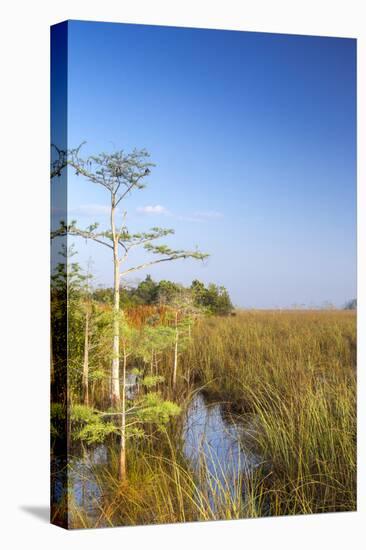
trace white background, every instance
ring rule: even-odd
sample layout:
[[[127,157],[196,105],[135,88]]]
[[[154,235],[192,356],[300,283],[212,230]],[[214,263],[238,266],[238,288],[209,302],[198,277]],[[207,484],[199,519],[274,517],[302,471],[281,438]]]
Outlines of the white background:
[[[362,533],[366,517],[365,373],[365,252],[365,160],[365,105],[366,91],[365,76],[366,26],[361,1],[298,0],[246,1],[189,1],[137,0],[133,2],[115,1],[14,1],[1,7],[1,114],[2,158],[0,174],[0,224],[1,228],[0,311],[1,356],[0,387],[1,420],[0,545],[5,549],[28,547],[40,549],[129,547],[166,548],[208,547],[301,548],[323,549],[356,548],[363,546]],[[49,440],[48,436],[49,356],[48,346],[49,228],[49,25],[69,18],[248,30],[353,37],[358,38],[358,174],[359,362],[359,485],[358,512],[325,515],[137,528],[123,528],[68,532],[48,524],[46,507],[49,499]]]

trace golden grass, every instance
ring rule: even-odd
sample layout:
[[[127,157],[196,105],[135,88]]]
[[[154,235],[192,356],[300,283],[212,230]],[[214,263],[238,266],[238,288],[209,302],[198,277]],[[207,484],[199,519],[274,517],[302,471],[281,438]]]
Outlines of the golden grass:
[[[272,514],[295,514],[356,509],[356,317],[354,312],[338,311],[313,311],[263,312],[240,312],[230,319],[211,319],[201,325],[191,355],[192,367],[201,382],[208,383],[211,391],[231,400],[239,411],[254,414],[256,429],[252,443],[264,461],[258,473],[265,479],[260,490],[265,493],[268,510]]]

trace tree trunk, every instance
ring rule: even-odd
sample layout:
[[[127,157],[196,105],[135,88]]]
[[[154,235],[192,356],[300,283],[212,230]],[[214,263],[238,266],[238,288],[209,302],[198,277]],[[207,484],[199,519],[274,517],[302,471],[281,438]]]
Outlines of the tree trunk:
[[[115,200],[112,196],[111,217],[111,227],[113,239],[113,250],[114,272],[114,293],[113,316],[113,346],[112,369],[111,400],[112,407],[119,407],[120,403],[120,393],[119,370],[119,314],[120,298],[119,294],[120,280],[120,264],[118,254],[118,238],[116,234],[115,223]]]
[[[89,310],[88,307],[86,311],[85,321],[85,325],[84,348],[84,353],[83,370],[82,381],[83,401],[84,405],[89,406],[89,381],[88,383],[89,377]]]
[[[51,381],[51,388],[53,387],[55,380],[55,376],[54,361],[53,352],[52,333],[52,328],[51,326],[50,333],[50,357],[51,375],[50,373]]]
[[[119,479],[122,481],[126,481],[127,477],[126,466],[126,401],[126,370],[127,358],[125,346],[123,348],[123,370],[122,383],[121,424],[121,433],[120,448],[119,471]]]
[[[94,405],[95,401],[95,381],[93,381],[91,387],[91,402],[92,406]]]
[[[155,352],[155,375],[158,376],[159,367],[158,354],[159,353]]]
[[[175,344],[174,357],[173,378],[173,389],[175,389],[176,385],[177,372],[178,362],[178,343],[179,339],[178,322],[178,312],[176,312],[175,317]]]
[[[53,342],[52,325],[50,328],[50,365],[51,369],[50,376],[50,391],[51,403],[55,403],[56,402],[58,397],[57,393],[57,387],[55,377],[55,365],[53,349]]]

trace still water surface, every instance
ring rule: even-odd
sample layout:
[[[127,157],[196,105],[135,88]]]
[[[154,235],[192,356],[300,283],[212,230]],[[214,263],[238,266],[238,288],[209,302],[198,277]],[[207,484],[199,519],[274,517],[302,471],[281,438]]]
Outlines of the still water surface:
[[[191,463],[198,475],[201,470],[206,472],[204,480],[200,478],[200,482],[207,484],[209,497],[212,502],[212,493],[229,490],[233,497],[236,490],[240,490],[239,479],[255,467],[256,459],[243,445],[248,435],[248,426],[225,413],[225,409],[223,403],[210,403],[206,401],[202,393],[197,393],[192,399],[184,414],[184,421],[182,434],[184,455]],[[73,498],[76,505],[82,507],[86,514],[91,518],[99,515],[98,503],[102,497],[102,490],[95,478],[93,472],[98,466],[108,466],[108,450],[106,445],[102,444],[83,451],[80,456],[74,456],[69,461],[69,491]],[[56,477],[54,481],[54,492],[56,499],[61,496],[62,488],[61,480]]]

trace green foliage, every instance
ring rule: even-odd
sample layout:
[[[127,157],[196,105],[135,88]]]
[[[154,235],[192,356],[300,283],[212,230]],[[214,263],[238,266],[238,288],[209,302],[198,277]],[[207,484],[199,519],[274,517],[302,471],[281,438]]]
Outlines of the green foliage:
[[[207,288],[203,283],[197,280],[194,280],[191,285],[191,289],[193,293],[195,305],[203,307],[212,314],[222,316],[228,315],[234,309],[228,292],[224,286],[220,286],[210,283]]]
[[[133,426],[131,427],[127,427],[127,432],[126,434],[128,439],[140,439],[144,438],[145,434],[144,430],[140,427]]]
[[[51,439],[54,439],[60,436],[59,432],[53,423],[51,423],[50,427],[50,431]]]
[[[136,367],[135,367],[131,369],[130,372],[133,375],[139,376],[141,375],[141,371]]]
[[[135,303],[146,304],[151,304],[155,303],[157,296],[157,292],[158,286],[152,279],[150,275],[147,275],[144,281],[141,282],[137,287],[137,288],[130,293],[131,297]]]
[[[110,190],[116,192],[121,186],[121,194],[123,194],[123,190],[130,187],[131,182],[136,182],[134,186],[138,189],[143,189],[145,185],[143,178],[150,173],[150,168],[155,165],[149,161],[149,153],[144,149],[134,149],[131,153],[127,153],[123,150],[119,150],[112,153],[102,153],[91,156],[85,160],[81,159],[78,155],[70,159],[70,164],[75,168],[76,172],[86,176],[93,181],[100,184]]]
[[[103,442],[110,434],[120,434],[120,414],[114,415],[115,411],[111,409],[109,412],[103,414],[96,410],[81,404],[77,404],[72,407],[71,412],[72,439],[82,441],[89,445]],[[129,420],[127,424],[127,436],[129,439],[134,438],[144,438],[145,432],[142,426],[144,424],[155,424],[158,428],[167,424],[171,418],[180,414],[181,408],[171,401],[164,400],[160,394],[156,392],[150,392],[145,395],[138,404],[137,410],[134,414],[129,416]],[[165,379],[161,376],[148,376],[142,381],[145,387],[149,389]],[[61,410],[56,406],[54,414],[61,414]],[[116,420],[105,421],[105,418],[110,416]]]
[[[118,428],[111,422],[105,422],[101,416],[101,414],[93,409],[84,405],[76,404],[71,409],[72,437],[76,440],[80,440],[90,444],[103,442],[107,436],[113,433],[118,433]]]
[[[66,411],[66,406],[61,403],[51,403],[51,427],[50,425],[51,433],[51,438],[54,439],[60,436],[60,434],[65,432],[66,427],[65,422],[67,416]]]
[[[91,371],[89,374],[89,381],[92,382],[96,382],[105,379],[106,375],[104,371],[96,369],[96,370]]]
[[[144,387],[149,388],[153,387],[160,383],[164,382],[164,376],[156,375],[157,376],[148,375],[150,376],[146,376],[142,379],[141,383]]]
[[[59,403],[52,403],[51,406],[51,420],[54,421],[60,421],[65,420],[66,416],[66,408],[63,404]]]
[[[158,283],[157,288],[157,298],[158,302],[163,302],[161,303],[169,304],[184,287],[176,283],[167,280],[163,280]]]
[[[71,407],[71,421],[77,423],[81,423],[94,422],[98,417],[97,413],[91,408],[81,404],[76,404]]]
[[[171,418],[180,414],[181,408],[176,404],[170,401],[165,401],[159,393],[151,392],[146,395],[143,401],[142,406],[138,413],[138,418],[143,422],[156,424],[161,426],[167,424]]]
[[[104,288],[100,287],[102,288],[98,288],[93,291],[92,296],[94,300],[100,303],[112,305],[113,303],[113,289],[111,288]]]
[[[98,421],[94,421],[87,424],[81,428],[74,434],[74,438],[85,442],[88,444],[102,443],[105,440],[107,436],[114,433],[118,433],[118,428],[111,422],[103,422],[99,420]]]
[[[149,363],[151,359],[152,353],[161,353],[173,345],[174,337],[174,330],[172,327],[159,325],[155,326],[151,326],[147,325],[143,330],[139,332],[138,339],[134,351],[135,354],[142,358],[145,363]]]
[[[120,314],[121,341],[126,348],[126,351],[130,351],[133,347],[134,348],[138,345],[139,335],[139,331],[133,325],[128,322],[122,310]]]
[[[210,314],[222,316],[229,315],[234,308],[227,290],[224,286],[211,283],[206,287],[201,281],[194,280],[189,288],[187,288],[180,284],[167,280],[162,280],[156,283],[149,274],[140,282],[136,288],[124,289],[121,293],[121,303],[123,307],[141,305],[157,305],[161,304],[170,305],[180,302],[182,306],[190,302],[192,306]],[[97,301],[104,303],[112,303],[113,299],[113,289],[98,289],[94,291],[93,296]]]

